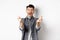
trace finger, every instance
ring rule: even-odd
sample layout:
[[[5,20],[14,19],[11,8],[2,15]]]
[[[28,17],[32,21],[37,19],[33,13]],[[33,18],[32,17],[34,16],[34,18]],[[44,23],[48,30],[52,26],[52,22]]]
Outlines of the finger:
[[[39,20],[42,20],[42,16],[40,16]]]
[[[20,18],[22,17],[18,16],[19,19],[22,19]]]
[[[17,20],[18,19],[19,22],[21,19],[22,18],[18,16]]]
[[[41,16],[38,18],[41,19],[43,17]]]
[[[39,18],[37,21],[38,22],[40,22]]]

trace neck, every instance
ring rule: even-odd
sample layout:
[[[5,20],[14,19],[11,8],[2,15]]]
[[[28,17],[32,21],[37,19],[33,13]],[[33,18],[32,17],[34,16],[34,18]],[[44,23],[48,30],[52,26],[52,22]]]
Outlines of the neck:
[[[31,17],[34,15],[31,16],[29,15],[26,16]]]
[[[30,16],[28,15],[27,16],[29,19],[34,16]]]

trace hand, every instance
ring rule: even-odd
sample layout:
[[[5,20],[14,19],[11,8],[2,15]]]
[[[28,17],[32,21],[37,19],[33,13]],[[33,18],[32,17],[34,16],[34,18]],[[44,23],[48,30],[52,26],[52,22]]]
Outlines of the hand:
[[[40,16],[36,22],[36,25],[39,27],[42,21],[42,16]]]
[[[24,24],[21,18],[22,17],[19,17],[17,18],[20,24],[20,27],[23,28],[24,28]]]
[[[19,17],[17,18],[19,22],[21,21],[21,17],[17,16]]]

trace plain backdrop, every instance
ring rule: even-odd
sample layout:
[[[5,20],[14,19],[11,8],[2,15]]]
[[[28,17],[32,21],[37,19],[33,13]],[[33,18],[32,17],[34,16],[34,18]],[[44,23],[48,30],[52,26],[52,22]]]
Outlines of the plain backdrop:
[[[41,24],[41,28],[39,32],[38,31],[39,36],[39,40],[60,40],[60,0],[0,0],[0,40],[21,40],[22,34],[20,30],[19,29],[19,23],[17,19],[18,16],[22,17],[23,19],[26,15],[26,8],[25,7],[29,4],[33,4],[34,5],[36,9],[35,10],[35,17],[38,17],[43,16],[43,20]]]

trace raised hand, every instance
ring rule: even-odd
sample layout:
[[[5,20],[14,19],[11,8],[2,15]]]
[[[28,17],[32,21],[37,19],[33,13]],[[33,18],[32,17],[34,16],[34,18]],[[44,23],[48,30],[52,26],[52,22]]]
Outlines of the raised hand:
[[[38,26],[40,26],[40,24],[42,21],[42,16],[41,16],[37,19],[36,24]]]
[[[18,16],[17,20],[18,18],[18,21],[21,21],[21,17]]]
[[[24,28],[24,24],[21,17],[19,17],[17,18],[20,24],[20,27],[23,28]]]

